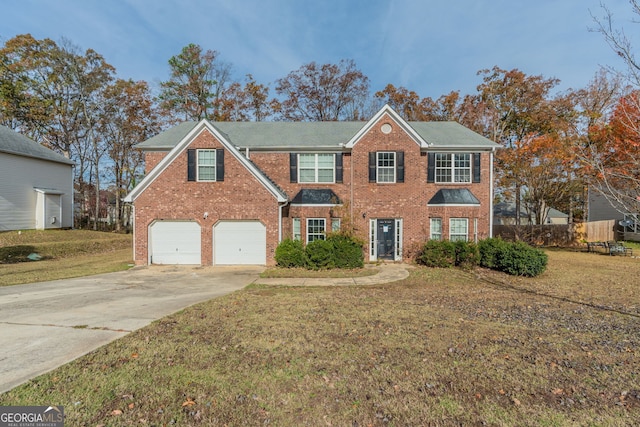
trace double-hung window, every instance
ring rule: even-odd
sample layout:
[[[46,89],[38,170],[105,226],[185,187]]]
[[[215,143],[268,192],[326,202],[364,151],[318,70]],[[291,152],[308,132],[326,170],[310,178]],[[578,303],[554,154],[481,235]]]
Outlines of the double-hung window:
[[[449,241],[468,241],[468,218],[450,218],[449,237]]]
[[[299,162],[298,166],[300,183],[333,183],[335,180],[334,174],[335,168],[335,154],[299,154]]]
[[[471,153],[435,153],[435,182],[440,183],[471,183]]]
[[[396,153],[394,152],[377,152],[377,183],[396,183],[396,157],[395,159]]]
[[[202,150],[197,150],[197,181],[216,181],[216,150]]]
[[[442,240],[442,219],[440,218],[431,218],[430,221],[430,239],[433,240]]]
[[[301,223],[300,218],[293,218],[292,227],[292,234],[293,240],[301,240]]]
[[[307,236],[307,244],[315,240],[325,240],[326,220],[323,218],[308,218],[307,221],[307,228],[306,232]]]

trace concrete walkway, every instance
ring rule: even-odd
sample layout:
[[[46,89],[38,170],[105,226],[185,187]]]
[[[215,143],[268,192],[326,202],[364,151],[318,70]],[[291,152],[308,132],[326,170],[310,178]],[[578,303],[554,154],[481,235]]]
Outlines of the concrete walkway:
[[[349,278],[259,278],[252,283],[258,284],[271,285],[298,286],[338,286],[361,285],[371,285],[395,282],[404,279],[409,276],[409,270],[410,266],[406,264],[390,263],[385,263],[378,265],[367,265],[367,268],[372,268],[378,270],[378,273],[368,276]]]

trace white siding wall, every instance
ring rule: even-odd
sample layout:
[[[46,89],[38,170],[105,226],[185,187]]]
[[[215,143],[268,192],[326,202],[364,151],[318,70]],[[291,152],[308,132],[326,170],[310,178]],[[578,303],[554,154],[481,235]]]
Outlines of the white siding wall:
[[[8,154],[0,152],[0,231],[8,230],[31,229],[36,228],[36,214],[37,194],[34,188],[38,188],[59,191],[65,193],[61,196],[62,216],[59,227],[67,228],[73,226],[73,179],[72,166],[64,164]]]

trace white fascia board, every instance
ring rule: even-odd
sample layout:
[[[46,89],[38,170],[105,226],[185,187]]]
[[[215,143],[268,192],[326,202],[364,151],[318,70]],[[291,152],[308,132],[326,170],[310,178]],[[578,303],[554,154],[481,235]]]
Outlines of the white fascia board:
[[[213,126],[206,120],[206,119],[202,119],[151,171],[143,179],[124,199],[125,202],[133,202],[175,159],[205,128],[215,136],[226,149],[247,168],[262,185],[275,196],[278,202],[286,202],[287,198],[270,183],[255,167],[250,161],[240,154],[240,152]]]
[[[388,114],[391,118],[397,124],[422,148],[428,148],[429,144],[403,119],[387,104],[377,112],[345,145],[345,147],[350,149],[372,128],[374,124],[378,122],[383,115]]]

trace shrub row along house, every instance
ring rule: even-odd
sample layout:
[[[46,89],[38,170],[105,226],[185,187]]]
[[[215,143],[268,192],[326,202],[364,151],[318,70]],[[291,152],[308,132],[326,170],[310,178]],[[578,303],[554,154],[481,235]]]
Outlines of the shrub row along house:
[[[301,239],[304,243],[323,238],[327,232],[347,226],[366,242],[365,261],[407,259],[411,250],[427,239],[474,240],[489,237],[492,230],[493,154],[498,145],[454,122],[407,122],[387,105],[367,122],[185,122],[138,145],[145,152],[146,176],[124,200],[134,204],[134,257],[136,264],[191,264],[214,265],[243,264],[273,265],[275,248],[283,238]]]

